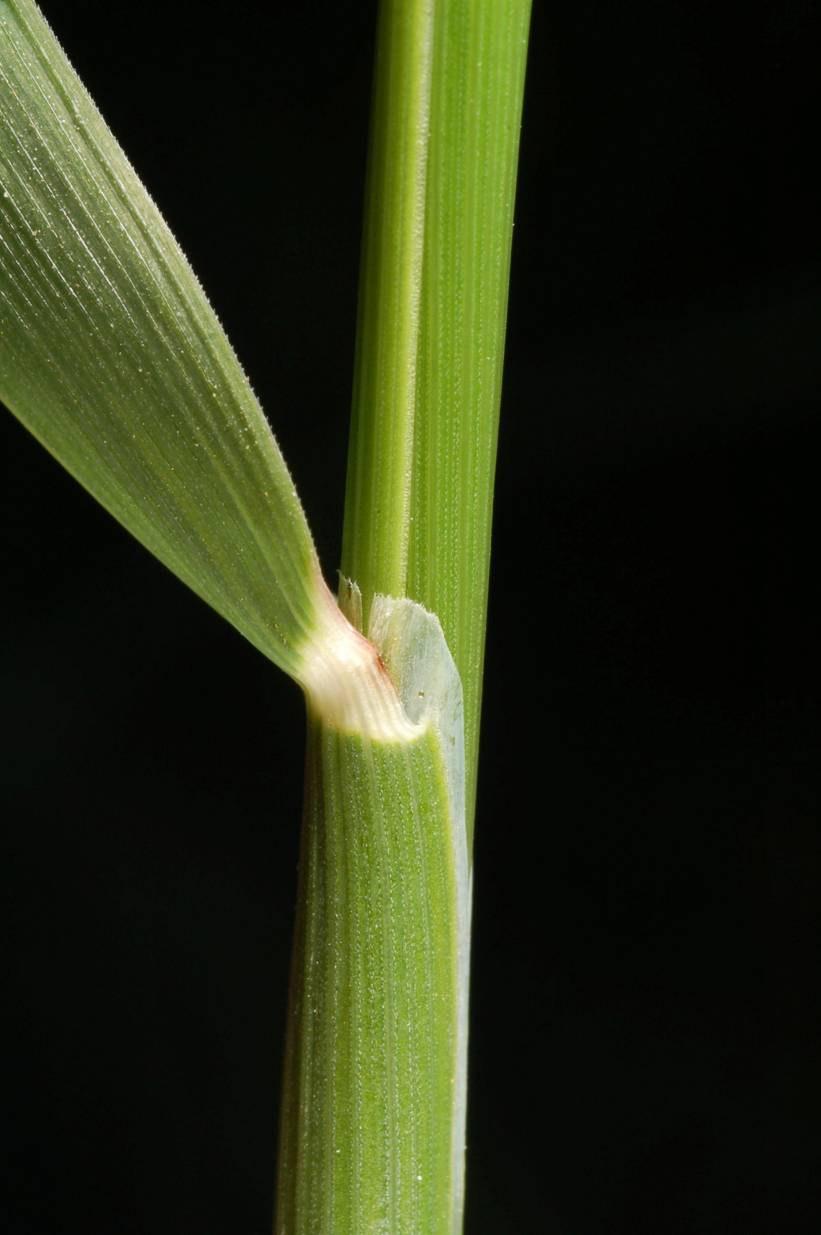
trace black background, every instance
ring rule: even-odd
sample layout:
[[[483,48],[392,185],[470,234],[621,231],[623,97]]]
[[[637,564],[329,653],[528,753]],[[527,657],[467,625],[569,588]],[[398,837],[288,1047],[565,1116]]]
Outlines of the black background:
[[[817,790],[818,497],[821,294],[816,124],[818,23],[808,2],[736,7],[576,0],[536,5],[525,117],[500,457],[477,845],[467,1233],[562,1235],[796,1235],[821,1226],[818,1009],[821,869]],[[301,795],[302,715],[298,692],[110,520],[8,416],[2,418],[2,757],[8,970],[3,982],[10,1076],[4,1100],[13,1139],[4,1229],[22,1235],[260,1235],[270,1229],[276,1109]],[[301,492],[329,577],[338,561],[374,9],[358,3],[210,8],[182,0],[154,6],[51,0],[45,12],[198,271],[272,421]]]

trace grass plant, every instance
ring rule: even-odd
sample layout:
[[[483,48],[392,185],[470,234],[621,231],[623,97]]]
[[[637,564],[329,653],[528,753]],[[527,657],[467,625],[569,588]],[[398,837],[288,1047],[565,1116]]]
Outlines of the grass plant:
[[[325,583],[304,512],[277,443],[204,293],[153,203],[67,61],[33,0],[0,0],[0,398],[58,460],[141,542],[305,690],[308,724],[305,807],[281,1120],[276,1231],[281,1235],[444,1235],[462,1229],[471,858],[493,486],[517,150],[530,0],[383,0],[379,20],[340,595],[338,604]]]

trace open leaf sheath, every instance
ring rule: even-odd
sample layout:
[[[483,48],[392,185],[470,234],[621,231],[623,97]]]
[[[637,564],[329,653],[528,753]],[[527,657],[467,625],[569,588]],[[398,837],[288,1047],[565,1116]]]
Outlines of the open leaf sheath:
[[[399,741],[353,733],[310,712],[298,921],[295,938],[280,1140],[278,1235],[323,1235],[327,1232],[404,1235],[455,1235],[461,1228],[465,1113],[469,884],[464,814],[463,704],[460,680],[437,619],[410,600],[376,597],[368,630],[386,660],[411,730]],[[359,590],[351,585],[346,602],[355,610]]]
[[[41,442],[130,531],[272,660],[299,677],[302,645],[316,625],[319,574],[310,533],[290,476],[270,429],[214,313],[174,238],[31,0],[0,0],[0,397]]]
[[[464,993],[465,896],[450,825],[450,807],[440,741],[432,727],[408,743],[383,743],[349,736],[313,720],[309,728],[301,881],[288,1032],[280,1146],[277,1235],[318,1235],[332,1232],[449,1235],[461,1228],[464,1120],[464,1026],[460,1011]]]

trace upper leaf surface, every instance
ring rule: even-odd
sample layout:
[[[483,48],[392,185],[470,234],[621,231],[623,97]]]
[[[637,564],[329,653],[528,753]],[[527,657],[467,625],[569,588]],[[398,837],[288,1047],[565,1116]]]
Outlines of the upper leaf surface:
[[[302,646],[316,625],[319,572],[311,536],[288,470],[265,418],[210,305],[174,238],[31,0],[0,0],[0,397],[52,454],[131,532],[273,661],[299,677]]]

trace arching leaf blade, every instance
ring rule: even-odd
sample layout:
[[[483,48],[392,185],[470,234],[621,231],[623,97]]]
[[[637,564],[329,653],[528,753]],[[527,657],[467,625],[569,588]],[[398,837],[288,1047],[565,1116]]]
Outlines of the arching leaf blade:
[[[291,674],[299,675],[302,645],[315,625],[319,573],[310,533],[288,470],[253,392],[202,289],[161,216],[31,0],[0,0],[0,397],[47,449],[132,533],[263,652]]]

